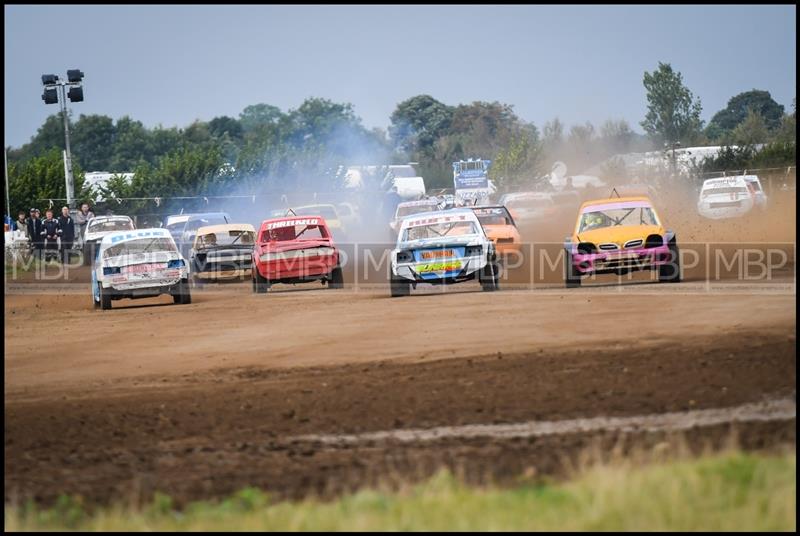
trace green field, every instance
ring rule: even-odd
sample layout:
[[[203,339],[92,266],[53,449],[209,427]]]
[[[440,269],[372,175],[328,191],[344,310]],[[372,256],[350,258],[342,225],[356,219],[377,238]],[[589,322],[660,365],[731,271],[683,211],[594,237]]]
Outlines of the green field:
[[[595,466],[562,483],[522,483],[512,488],[477,488],[462,484],[446,473],[440,473],[427,482],[395,492],[362,491],[333,501],[271,502],[266,494],[249,488],[222,502],[195,502],[176,512],[169,497],[158,495],[150,506],[133,512],[120,507],[85,513],[79,499],[63,497],[53,509],[39,510],[30,505],[5,508],[6,531],[63,529],[121,531],[184,530],[337,530],[693,530],[796,530],[796,454],[764,456],[734,452],[689,460],[643,465],[624,463]]]

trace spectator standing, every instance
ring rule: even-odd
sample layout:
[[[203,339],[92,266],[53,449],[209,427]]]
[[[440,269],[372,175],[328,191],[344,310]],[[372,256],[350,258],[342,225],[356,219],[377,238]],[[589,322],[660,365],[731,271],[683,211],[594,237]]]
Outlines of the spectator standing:
[[[28,222],[26,218],[26,214],[25,211],[19,211],[17,220],[15,222],[16,228],[24,233],[26,237],[30,240],[30,236],[28,234]]]
[[[76,216],[75,220],[78,225],[80,229],[80,237],[82,242],[85,235],[86,228],[89,220],[95,217],[95,215],[90,209],[88,203],[83,203],[79,211]]]
[[[10,214],[4,216],[4,220],[5,230],[8,231],[12,231],[16,230],[16,225],[15,221],[11,218]]]
[[[30,217],[28,220],[28,235],[33,251],[34,257],[41,260],[44,244],[44,230],[42,222],[39,216],[39,210],[35,208],[30,208]]]
[[[69,212],[69,208],[65,205],[62,209],[62,214],[58,219],[59,226],[61,231],[60,239],[60,243],[62,262],[66,265],[69,261],[69,256],[75,237],[75,223]]]
[[[56,257],[58,256],[58,239],[62,232],[60,228],[58,220],[54,219],[52,210],[48,209],[46,212],[46,217],[42,222],[44,241],[44,251],[45,261],[52,256],[49,252],[54,252]]]

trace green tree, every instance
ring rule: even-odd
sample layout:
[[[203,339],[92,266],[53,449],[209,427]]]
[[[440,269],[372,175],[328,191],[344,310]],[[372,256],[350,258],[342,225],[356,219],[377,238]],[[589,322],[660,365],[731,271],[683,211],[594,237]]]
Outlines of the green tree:
[[[216,138],[221,138],[226,132],[232,141],[239,141],[243,139],[244,130],[240,122],[233,118],[226,116],[220,116],[212,119],[208,124],[208,128],[212,136]]]
[[[49,200],[53,200],[53,206],[57,208],[65,204],[66,194],[65,172],[62,151],[56,146],[38,155],[21,162],[9,162],[8,166],[9,188],[10,203],[15,210],[27,210],[31,207],[48,208]],[[90,194],[84,183],[84,173],[78,163],[73,163],[74,191],[77,200],[84,199]]]
[[[151,159],[149,133],[142,123],[134,120],[125,115],[116,122],[116,134],[109,166],[111,172],[124,173],[134,169],[138,163]]]
[[[534,186],[536,182],[542,175],[542,147],[535,128],[522,130],[509,144],[506,148],[499,151],[493,161],[489,173],[491,178],[500,189],[508,191],[523,187],[529,188]]]
[[[762,116],[768,130],[774,130],[780,127],[782,118],[784,114],[784,106],[777,103],[768,91],[754,89],[737,95],[729,100],[726,107],[715,114],[704,131],[710,140],[718,140],[729,134],[741,123],[746,120],[749,110],[753,110]]]
[[[449,130],[454,111],[452,107],[448,106],[428,95],[417,95],[398,104],[390,118],[389,136],[396,148],[411,154],[419,151],[430,155],[433,151],[434,142]]]
[[[268,125],[275,125],[281,122],[285,117],[282,111],[276,106],[261,103],[260,104],[250,105],[243,109],[239,116],[239,121],[244,132],[253,131]]]
[[[731,139],[734,144],[747,146],[765,143],[768,141],[769,133],[767,124],[763,116],[756,110],[750,109],[745,119],[735,127],[731,134]]]
[[[702,107],[699,99],[695,99],[691,91],[684,85],[681,73],[673,70],[670,64],[659,62],[658,69],[650,73],[645,71],[643,79],[643,84],[647,92],[647,113],[641,125],[652,139],[659,143],[672,144],[679,141],[685,145],[691,145],[701,132],[703,122],[700,118]]]
[[[73,161],[77,160],[84,169],[99,171],[110,169],[114,139],[116,130],[112,118],[104,115],[82,115],[71,130],[71,149],[73,156]]]
[[[65,143],[63,122],[61,114],[59,113],[48,116],[28,143],[17,149],[13,149],[8,152],[8,158],[9,162],[26,160],[36,156],[40,156],[52,148],[65,149]]]

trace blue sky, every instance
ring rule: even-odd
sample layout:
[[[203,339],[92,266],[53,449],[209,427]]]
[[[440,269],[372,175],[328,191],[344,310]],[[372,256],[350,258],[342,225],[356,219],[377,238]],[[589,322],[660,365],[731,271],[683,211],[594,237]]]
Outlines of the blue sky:
[[[65,74],[68,68],[81,68],[85,73],[85,102],[72,105],[73,114],[129,115],[149,125],[186,126],[195,119],[208,120],[219,115],[236,116],[246,105],[264,102],[286,109],[297,107],[306,97],[315,96],[352,103],[367,127],[386,127],[397,102],[425,92],[450,105],[488,99],[513,104],[519,116],[540,126],[556,115],[567,124],[625,118],[637,132],[647,106],[641,76],[664,60],[683,73],[685,83],[701,100],[706,121],[733,95],[753,88],[764,89],[788,109],[796,93],[796,6],[418,6],[5,6],[5,146],[25,144],[47,116],[59,107],[42,103],[41,73]]]

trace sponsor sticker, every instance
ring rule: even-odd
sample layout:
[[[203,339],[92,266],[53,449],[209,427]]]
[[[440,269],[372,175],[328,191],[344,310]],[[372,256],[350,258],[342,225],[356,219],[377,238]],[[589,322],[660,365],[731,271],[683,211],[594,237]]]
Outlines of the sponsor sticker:
[[[294,226],[299,225],[318,225],[319,220],[315,218],[308,218],[304,219],[297,219],[274,222],[267,224],[267,230]]]
[[[440,223],[445,223],[467,221],[473,221],[468,219],[466,215],[460,214],[461,215],[447,216],[431,217],[418,219],[409,221],[407,225],[408,227],[412,227],[435,224]]]
[[[164,269],[168,265],[161,263],[151,263],[147,264],[141,264],[131,265],[123,267],[122,271],[123,273],[132,274],[148,273],[154,271]]]
[[[440,258],[451,258],[456,256],[455,251],[451,250],[441,250],[425,251],[421,252],[421,258],[425,260]]]
[[[448,261],[435,263],[428,263],[418,266],[417,269],[418,273],[444,272],[462,269],[463,263],[459,260]]]

